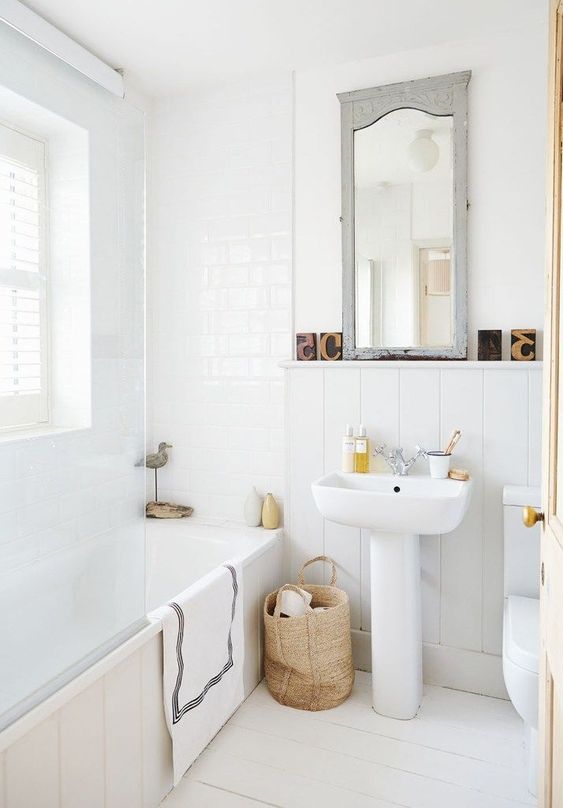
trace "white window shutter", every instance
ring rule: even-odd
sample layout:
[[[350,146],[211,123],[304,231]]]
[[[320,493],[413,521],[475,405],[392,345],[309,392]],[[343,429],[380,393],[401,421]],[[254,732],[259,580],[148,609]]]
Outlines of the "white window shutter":
[[[0,124],[0,429],[12,428],[43,423],[48,420],[46,304],[45,209],[45,144],[34,138]]]

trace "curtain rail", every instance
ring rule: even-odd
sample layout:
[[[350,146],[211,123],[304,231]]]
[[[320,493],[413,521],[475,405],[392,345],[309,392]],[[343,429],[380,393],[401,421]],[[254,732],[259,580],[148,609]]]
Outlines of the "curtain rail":
[[[17,0],[0,0],[0,20],[21,33],[49,52],[110,92],[119,97],[124,98],[124,84],[122,75],[47,21]]]

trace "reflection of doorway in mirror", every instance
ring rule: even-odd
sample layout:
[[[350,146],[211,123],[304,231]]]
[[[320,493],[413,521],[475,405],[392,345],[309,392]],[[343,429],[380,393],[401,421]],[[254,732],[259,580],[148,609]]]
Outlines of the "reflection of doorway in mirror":
[[[452,284],[451,249],[449,245],[433,245],[429,246],[415,245],[415,266],[418,270],[415,274],[419,290],[418,297],[419,304],[416,316],[418,321],[414,328],[419,334],[420,345],[428,347],[449,346],[452,342]]]

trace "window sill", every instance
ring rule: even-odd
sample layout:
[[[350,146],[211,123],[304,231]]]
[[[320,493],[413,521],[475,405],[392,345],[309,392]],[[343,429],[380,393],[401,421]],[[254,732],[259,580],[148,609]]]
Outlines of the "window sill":
[[[64,434],[83,431],[90,427],[57,427],[53,425],[44,425],[40,426],[17,428],[10,430],[0,431],[0,445],[39,438],[54,437]]]

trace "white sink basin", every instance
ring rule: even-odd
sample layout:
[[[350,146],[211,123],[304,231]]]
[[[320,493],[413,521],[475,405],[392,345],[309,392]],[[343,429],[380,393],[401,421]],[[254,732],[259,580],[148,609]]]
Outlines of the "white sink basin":
[[[416,715],[422,699],[422,671],[420,561],[419,534],[445,534],[455,529],[461,522],[469,506],[472,482],[433,479],[428,476],[394,476],[387,474],[347,474],[335,471],[312,483],[312,491],[316,505],[324,518],[346,525],[370,529],[371,641],[372,663],[372,704],[377,713],[401,719],[410,719]]]
[[[348,474],[335,471],[326,475],[313,483],[312,490],[316,505],[323,516],[332,521],[347,525],[397,533],[436,534],[448,533],[458,526],[466,513],[469,504],[472,481],[463,482],[447,479],[433,479],[428,476],[412,476],[400,477],[387,474]]]

